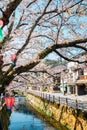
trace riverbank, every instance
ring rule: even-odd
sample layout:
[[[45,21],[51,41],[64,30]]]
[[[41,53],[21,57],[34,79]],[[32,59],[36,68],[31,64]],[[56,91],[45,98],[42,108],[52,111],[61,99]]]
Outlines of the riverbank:
[[[47,100],[51,102],[54,102],[58,104],[63,104],[68,106],[66,107],[72,107],[72,108],[80,110],[85,111],[87,112],[87,95],[80,96],[70,95],[63,95],[62,93],[56,92],[46,92],[35,90],[29,90],[28,88],[27,93],[30,93],[37,96],[42,98],[43,99]]]
[[[59,104],[54,102],[50,102],[45,99],[42,99],[42,98],[29,93],[27,94],[25,94],[27,99],[35,110],[40,114],[44,116],[50,123],[56,127],[58,127],[58,124],[60,124],[65,127],[61,130],[69,129],[70,130],[87,130],[87,112],[84,111],[83,113],[81,110],[79,110],[69,107],[67,107],[67,106],[63,104]]]

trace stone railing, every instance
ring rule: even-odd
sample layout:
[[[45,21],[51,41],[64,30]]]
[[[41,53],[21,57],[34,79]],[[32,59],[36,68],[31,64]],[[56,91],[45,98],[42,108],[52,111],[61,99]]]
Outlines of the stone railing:
[[[79,109],[83,111],[87,111],[87,101],[83,101],[75,98],[71,98],[64,96],[55,95],[55,92],[54,94],[42,92],[33,90],[28,90],[27,93],[29,93],[39,97],[45,100],[47,100],[51,102],[54,102],[58,104],[63,104],[67,106],[68,107],[74,108],[75,109]]]

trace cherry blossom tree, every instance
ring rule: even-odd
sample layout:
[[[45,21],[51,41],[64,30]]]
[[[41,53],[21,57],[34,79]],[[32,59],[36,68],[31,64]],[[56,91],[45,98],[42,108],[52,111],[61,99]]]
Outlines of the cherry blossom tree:
[[[0,68],[0,84],[2,85],[1,90],[4,90],[5,88],[14,78],[22,73],[29,71],[39,64],[46,57],[51,53],[55,53],[55,58],[56,56],[58,60],[60,57],[65,60],[70,61],[81,63],[87,63],[87,57],[85,57],[85,59],[74,59],[75,55],[79,54],[82,52],[87,52],[87,27],[86,29],[87,23],[87,8],[86,0],[55,0],[40,1],[42,0],[4,0],[6,1],[1,0],[0,3],[0,12],[1,16],[0,18],[1,24],[0,28],[3,34],[4,40],[3,37],[0,41],[0,51],[1,55]],[[13,55],[13,59],[11,55]]]

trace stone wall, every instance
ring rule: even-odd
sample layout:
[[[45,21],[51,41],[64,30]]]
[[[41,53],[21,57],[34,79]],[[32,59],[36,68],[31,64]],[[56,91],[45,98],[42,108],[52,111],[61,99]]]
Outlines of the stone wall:
[[[87,112],[82,112],[82,111],[70,108],[66,108],[68,107],[64,105],[55,104],[57,103],[52,103],[48,101],[42,99],[36,96],[29,94],[26,95],[27,101],[28,99],[30,103],[35,110],[40,114],[44,116],[44,118],[45,118],[53,125],[57,127],[59,127],[59,125],[60,123],[63,127],[64,125],[64,130],[65,130],[65,127],[69,129],[70,130],[87,130]]]

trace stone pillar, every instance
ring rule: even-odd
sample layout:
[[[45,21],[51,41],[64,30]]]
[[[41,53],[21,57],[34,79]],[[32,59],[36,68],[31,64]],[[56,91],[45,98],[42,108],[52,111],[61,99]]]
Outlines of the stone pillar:
[[[76,85],[75,88],[75,95],[78,95],[78,85]]]
[[[73,86],[73,94],[75,94],[75,86]]]
[[[70,90],[70,86],[67,86],[67,94],[71,94]]]

